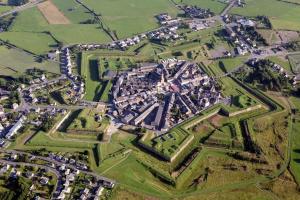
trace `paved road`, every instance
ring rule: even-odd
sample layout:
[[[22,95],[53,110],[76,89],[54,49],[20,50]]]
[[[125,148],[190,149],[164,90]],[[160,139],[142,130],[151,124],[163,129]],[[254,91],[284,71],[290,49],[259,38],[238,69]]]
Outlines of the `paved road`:
[[[13,9],[0,15],[0,18],[4,17],[8,15],[22,11],[30,8],[34,7],[40,3],[44,2],[46,0],[35,0],[37,1],[30,2],[26,4],[16,7]]]
[[[29,163],[21,162],[8,161],[6,160],[0,159],[0,163],[12,165],[10,166],[18,166],[16,165],[27,166],[41,168],[51,172],[56,175],[57,180],[59,180],[63,177],[61,175],[56,169],[49,166],[45,166],[45,165]],[[57,186],[58,186],[56,182],[54,189],[53,188],[53,192],[57,191]]]
[[[89,171],[80,169],[77,167],[73,165],[65,163],[52,159],[48,157],[37,156],[30,153],[17,150],[6,150],[0,149],[0,152],[5,153],[9,153],[21,155],[33,156],[34,157],[37,159],[43,160],[48,162],[51,163],[56,164],[54,165],[60,166],[64,164],[66,167],[75,170],[79,170],[83,173],[86,174],[91,175],[98,178],[98,179],[103,180],[109,182],[114,182],[116,181],[107,178],[96,173]]]
[[[225,16],[227,13],[228,15],[228,13],[232,7],[233,7],[236,2],[236,0],[231,0],[231,1],[223,11],[220,15],[221,16]]]

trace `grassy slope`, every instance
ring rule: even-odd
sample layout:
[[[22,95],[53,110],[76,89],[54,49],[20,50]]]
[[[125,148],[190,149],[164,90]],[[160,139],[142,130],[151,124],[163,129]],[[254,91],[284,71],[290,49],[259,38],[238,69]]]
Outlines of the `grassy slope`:
[[[110,28],[112,30],[116,30],[119,38],[123,38],[131,36],[133,34],[140,33],[158,27],[158,24],[155,18],[155,15],[165,12],[167,12],[175,17],[178,11],[174,5],[170,1],[164,0],[146,0],[142,1],[138,0],[116,0],[112,1],[102,0],[84,0],[83,2],[88,6],[93,9],[94,9],[96,13],[101,14],[105,22]]]
[[[77,9],[71,13],[68,13],[68,5],[64,2],[62,2],[58,5],[62,5],[61,10],[65,11],[67,17],[70,17],[72,24],[66,25],[50,25],[45,19],[41,13],[37,8],[31,8],[20,12],[10,29],[10,32],[6,33],[5,37],[11,37],[15,38],[17,46],[21,44],[20,41],[25,31],[27,35],[34,35],[30,37],[34,37],[38,33],[48,31],[50,31],[55,38],[60,41],[64,42],[65,44],[82,43],[88,43],[97,42],[102,43],[111,41],[111,39],[101,30],[97,24],[78,24],[81,22],[80,18],[84,21],[88,18],[88,14],[82,10],[82,7],[74,6],[70,6],[70,8],[76,7]],[[34,39],[28,40],[27,44],[23,46],[25,49],[29,49],[33,46],[40,46],[40,48],[49,48],[46,41],[50,38],[44,39],[46,38],[41,39],[42,43],[37,43]],[[1,37],[4,33],[0,33],[0,39]],[[18,32],[20,33],[13,33]]]
[[[89,11],[77,3],[73,0],[52,0],[52,1],[57,7],[71,22],[75,24],[79,24],[89,19],[92,19],[93,17],[89,12]]]
[[[35,58],[23,52],[17,50],[11,49],[7,49],[6,47],[2,46],[0,48],[0,58],[1,62],[0,67],[1,68],[0,73],[2,75],[9,75],[13,76],[25,72],[27,68],[28,69],[35,67],[46,70],[50,72],[56,73],[58,74],[60,73],[60,69],[57,63],[51,62],[47,62],[39,63],[35,62]]]
[[[300,134],[299,130],[300,128],[299,113],[296,122],[293,127],[293,137],[292,144],[291,161],[290,166],[294,176],[298,184],[300,183]],[[290,99],[294,106],[300,110],[300,98],[298,97],[291,97]]]
[[[294,5],[296,4],[291,4],[274,0],[259,0],[261,1],[253,0],[246,0],[247,4],[246,4],[245,8],[237,7],[232,9],[231,12],[233,14],[237,14],[241,15],[250,16],[264,15],[269,16],[273,25],[275,29],[280,29],[299,30],[300,26],[300,6]]]
[[[86,78],[85,79],[86,89],[86,93],[84,98],[87,100],[99,100],[101,96],[100,91],[101,91],[101,87],[102,85],[99,79],[99,71],[98,67],[94,61],[91,62],[89,58],[89,55],[83,54],[82,53],[81,71],[81,75]]]
[[[0,34],[0,39],[7,41],[12,44],[23,49],[25,49],[35,54],[40,55],[45,54],[52,49],[52,47],[58,46],[56,42],[52,37],[47,34],[43,33],[15,32],[5,32]]]

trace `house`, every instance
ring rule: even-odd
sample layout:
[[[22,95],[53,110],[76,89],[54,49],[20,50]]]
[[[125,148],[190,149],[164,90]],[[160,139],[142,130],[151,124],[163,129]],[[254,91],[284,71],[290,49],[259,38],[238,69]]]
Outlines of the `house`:
[[[34,177],[34,173],[30,172],[26,172],[26,174],[25,174],[27,178],[31,179],[32,178]]]
[[[70,194],[72,190],[72,187],[67,187],[62,191],[65,193]]]
[[[9,99],[9,96],[7,95],[1,95],[0,97],[0,101],[4,100]]]
[[[3,147],[5,145],[5,141],[1,139],[0,140],[0,147]]]
[[[17,160],[18,159],[18,155],[16,154],[12,154],[10,157],[11,160]]]
[[[4,128],[0,122],[0,134],[1,136],[1,132],[5,129]]]
[[[59,199],[65,199],[66,196],[65,195],[63,191],[62,191],[58,197],[56,198]]]
[[[107,105],[105,103],[101,102],[99,102],[98,104],[97,102],[96,109],[98,112],[105,112],[107,107]]]
[[[112,189],[115,185],[115,183],[114,182],[104,181],[103,184],[104,186],[110,189]]]
[[[227,26],[226,29],[226,33],[227,31],[228,36],[233,37],[237,36],[236,35],[236,34],[231,28]]]
[[[12,109],[15,110],[20,106],[16,103],[13,103],[12,105]]]
[[[43,185],[44,185],[48,184],[49,180],[49,178],[45,177],[41,177],[40,183]]]
[[[0,105],[0,115],[4,115],[5,114],[4,109],[2,105]]]
[[[104,190],[105,189],[101,186],[99,186],[98,190],[97,188],[96,194],[97,196],[101,196]]]
[[[16,124],[15,122],[15,124],[9,131],[6,135],[5,137],[8,139],[12,139],[12,138],[23,125],[24,121],[25,123],[26,118],[27,117],[24,116],[20,117],[20,118]]]

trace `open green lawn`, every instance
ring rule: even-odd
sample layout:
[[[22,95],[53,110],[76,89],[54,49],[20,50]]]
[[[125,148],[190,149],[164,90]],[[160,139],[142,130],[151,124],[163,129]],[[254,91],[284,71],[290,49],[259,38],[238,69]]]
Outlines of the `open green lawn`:
[[[58,74],[60,73],[60,69],[58,64],[57,63],[45,61],[41,63],[35,62],[35,58],[32,56],[21,51],[13,49],[8,49],[4,46],[0,46],[0,58],[1,62],[0,67],[0,74],[2,75],[17,76],[23,73],[28,69],[32,69],[34,67]]]
[[[170,1],[166,0],[115,0],[111,1],[105,0],[83,0],[83,3],[93,10],[97,13],[101,15],[105,23],[112,31],[116,31],[119,38],[124,38],[129,37],[135,34],[147,31],[155,28],[159,26],[156,19],[155,20],[155,15],[166,12],[175,17],[179,11]]]
[[[96,131],[96,133],[100,133],[100,131],[104,131],[107,127],[109,124],[109,123],[108,119],[104,117],[100,122],[97,122],[95,119],[96,114],[100,114],[98,112],[92,109],[83,109],[79,114],[71,123],[67,128],[68,129],[73,130],[92,131]]]
[[[244,8],[240,7],[236,7],[231,10],[232,15],[233,14],[237,14],[245,16],[250,16],[265,15],[269,17],[273,26],[275,29],[298,30],[300,29],[300,5],[297,5],[275,0],[248,0],[246,1],[246,5]]]
[[[181,4],[196,6],[201,7],[199,8],[204,8],[209,9],[215,13],[218,14],[222,12],[226,6],[227,5],[226,1],[218,0],[175,0],[176,3]]]
[[[46,147],[44,148],[51,147],[72,148],[80,148],[89,149],[93,148],[94,144],[92,143],[88,143],[77,141],[70,141],[58,140],[50,138],[47,134],[41,131],[37,133],[27,144],[29,146]]]
[[[56,6],[71,22],[75,24],[79,24],[84,22],[89,19],[93,19],[93,17],[91,13],[85,8],[79,4],[74,0],[52,0],[52,1]]]
[[[290,166],[292,170],[293,175],[294,175],[296,180],[299,185],[300,181],[300,131],[299,133],[300,125],[300,116],[299,111],[297,115],[296,114],[296,119],[294,125],[293,123],[292,142],[291,161]],[[293,105],[299,110],[300,110],[300,98],[298,97],[291,97],[290,99]]]
[[[44,33],[40,33],[20,32],[5,32],[0,34],[0,39],[8,42],[18,47],[26,50],[38,55],[46,54],[48,52],[54,47],[58,46],[57,45],[56,41],[49,35]]]
[[[12,9],[14,8],[12,6],[8,6],[2,5],[0,7],[0,14],[3,13],[4,13],[11,10]]]
[[[95,101],[99,101],[99,100],[101,97],[101,93],[102,83],[100,82],[99,73],[99,67],[96,60],[90,60],[88,55],[84,53],[82,53],[81,70],[81,75],[85,78],[86,90],[85,99]]]
[[[10,28],[9,32],[0,34],[0,38],[6,39],[10,39],[16,46],[19,46],[27,50],[33,50],[37,53],[42,53],[46,50],[49,50],[49,44],[53,44],[53,39],[48,36],[46,38],[44,32],[50,32],[55,39],[65,44],[92,43],[101,43],[110,42],[111,38],[102,30],[98,24],[78,24],[81,22],[80,18],[84,21],[88,19],[90,14],[86,12],[83,7],[73,3],[68,7],[68,2],[62,1],[54,1],[61,6],[60,9],[64,12],[67,17],[69,17],[72,23],[67,25],[53,25],[49,24],[43,16],[41,12],[36,8],[31,8],[20,12],[14,21]],[[72,11],[69,11],[69,7],[73,9]]]
[[[229,72],[243,65],[247,58],[245,57],[240,57],[236,58],[220,59],[215,61],[210,65],[209,66],[215,73],[215,75],[221,75],[226,72]]]

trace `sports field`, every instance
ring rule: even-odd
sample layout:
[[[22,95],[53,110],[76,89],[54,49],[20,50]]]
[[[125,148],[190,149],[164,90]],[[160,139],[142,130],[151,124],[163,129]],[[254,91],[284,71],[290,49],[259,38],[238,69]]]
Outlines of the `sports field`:
[[[248,0],[246,1],[246,5],[244,8],[240,7],[236,7],[231,10],[231,13],[246,16],[250,16],[265,15],[269,17],[273,26],[275,29],[294,30],[299,30],[300,28],[300,5],[297,5],[281,1],[273,0],[259,0],[261,1],[253,0]]]
[[[134,34],[140,33],[159,27],[155,15],[166,12],[175,17],[179,12],[179,11],[171,1],[165,0],[115,0],[111,1],[103,0],[83,0],[83,3],[95,11],[96,13],[101,15],[105,23],[112,31],[116,31],[118,38],[124,38],[132,36]]]

